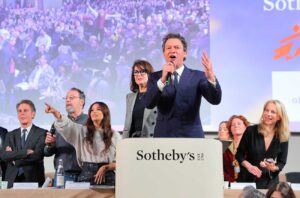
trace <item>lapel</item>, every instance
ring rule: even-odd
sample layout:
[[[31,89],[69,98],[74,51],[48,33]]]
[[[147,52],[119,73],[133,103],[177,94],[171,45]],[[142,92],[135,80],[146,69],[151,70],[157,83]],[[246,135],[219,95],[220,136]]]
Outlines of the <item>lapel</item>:
[[[27,147],[27,146],[30,142],[30,141],[32,138],[34,134],[36,129],[34,124],[33,126],[32,124],[31,130],[30,130],[28,135],[26,139],[25,146],[26,149]]]
[[[135,101],[137,97],[137,92],[135,93],[133,93],[129,95],[130,99],[129,97],[129,105],[128,103],[129,107],[129,111],[132,112],[134,107]]]
[[[20,128],[16,130],[18,131],[17,132],[15,136],[15,141],[16,145],[15,145],[17,148],[17,150],[21,150],[22,149],[21,146],[21,128]]]
[[[180,77],[178,86],[177,87],[177,94],[182,95],[186,95],[185,91],[186,93],[186,90],[185,89],[181,89],[187,87],[187,85],[189,85],[191,79],[189,78],[191,77],[190,74],[190,69],[185,66],[183,71]]]
[[[143,124],[142,127],[144,127],[144,123],[146,123],[146,120],[147,120],[148,116],[150,115],[151,109],[147,109],[146,107],[144,111],[144,116],[143,116]],[[143,128],[142,129],[143,129]]]
[[[179,88],[181,87],[185,87],[185,83],[186,84],[190,83],[188,82],[190,73],[189,67],[188,69],[187,66],[184,66],[184,69],[181,76],[180,77],[178,86]]]

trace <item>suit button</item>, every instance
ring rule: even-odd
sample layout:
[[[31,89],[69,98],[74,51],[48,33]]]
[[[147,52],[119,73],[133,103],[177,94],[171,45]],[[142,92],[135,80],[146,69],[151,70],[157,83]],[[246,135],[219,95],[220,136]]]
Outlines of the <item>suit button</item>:
[[[152,122],[152,125],[156,124],[154,123],[156,122]]]

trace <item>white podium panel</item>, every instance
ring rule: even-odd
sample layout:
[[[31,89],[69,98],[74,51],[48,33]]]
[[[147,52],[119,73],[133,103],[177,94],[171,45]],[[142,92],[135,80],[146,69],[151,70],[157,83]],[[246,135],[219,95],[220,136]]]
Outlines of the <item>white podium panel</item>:
[[[212,197],[216,198],[223,197],[223,182],[222,151],[222,144],[217,140],[212,139],[180,138],[137,138],[133,139],[125,139],[118,143],[117,148],[116,188],[116,198],[163,198],[170,197],[175,198]]]

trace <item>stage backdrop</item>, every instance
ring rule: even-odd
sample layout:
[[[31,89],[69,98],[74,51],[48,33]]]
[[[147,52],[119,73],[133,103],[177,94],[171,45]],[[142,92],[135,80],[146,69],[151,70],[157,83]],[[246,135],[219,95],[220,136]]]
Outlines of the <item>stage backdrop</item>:
[[[188,51],[189,55],[186,64],[192,68],[202,69],[200,55],[203,50],[209,52],[209,0],[200,1],[196,0],[187,1],[183,0],[168,1],[160,0],[144,0],[140,1],[132,0],[115,0],[111,1],[95,0],[78,0],[74,1],[64,1],[63,5],[57,8],[38,10],[29,7],[16,9],[15,4],[6,4],[10,6],[2,9],[0,13],[1,30],[0,35],[0,125],[11,129],[17,126],[15,104],[23,98],[28,98],[33,100],[37,107],[37,115],[35,119],[36,124],[48,127],[53,121],[53,116],[44,114],[44,103],[48,102],[58,108],[61,112],[65,113],[63,98],[71,87],[77,87],[83,90],[87,97],[85,112],[90,104],[96,101],[103,101],[108,104],[112,115],[112,123],[115,129],[122,130],[125,117],[125,110],[126,94],[130,92],[131,66],[136,59],[146,59],[154,66],[155,70],[161,69],[164,62],[162,54],[162,38],[169,32],[180,33],[186,37],[188,44]],[[202,110],[204,124],[211,125],[210,106],[204,104]],[[42,68],[41,65],[49,65]]]
[[[300,56],[300,42],[299,38],[300,34],[299,28],[300,24],[300,1],[278,0],[266,0],[254,1],[248,0],[246,1],[234,1],[229,3],[225,1],[211,1],[210,36],[211,40],[211,55],[214,62],[215,70],[222,86],[223,92],[222,104],[212,111],[212,123],[215,129],[217,122],[225,119],[234,114],[240,114],[244,115],[251,120],[251,122],[258,123],[262,111],[263,105],[265,101],[272,98],[281,100],[285,104],[291,123],[291,131],[300,132],[300,92],[298,87],[300,83],[300,69],[299,64]]]
[[[111,109],[113,127],[121,130],[124,123],[126,95],[129,91],[132,63],[137,59],[145,59],[152,63],[156,71],[160,69],[164,63],[162,55],[161,40],[167,32],[177,32],[183,34],[188,42],[188,56],[186,65],[192,68],[203,69],[200,63],[201,51],[210,52],[216,75],[221,84],[223,95],[221,104],[217,106],[208,105],[204,99],[201,108],[201,117],[205,131],[216,131],[220,121],[228,119],[232,114],[243,114],[253,123],[257,123],[262,112],[262,108],[265,101],[272,98],[281,100],[286,106],[290,118],[292,131],[300,132],[300,94],[298,87],[300,79],[299,65],[299,25],[300,1],[268,0],[235,2],[200,0],[176,0],[172,1],[150,0],[137,1],[133,0],[94,1],[76,0],[74,4],[66,2],[60,7],[38,11],[33,8],[24,8],[16,9],[12,7],[3,8],[0,13],[1,28],[0,33],[0,125],[11,129],[17,126],[15,103],[24,98],[32,99],[37,107],[36,124],[48,126],[53,122],[53,118],[43,112],[45,102],[52,104],[64,113],[65,92],[72,87],[77,87],[83,90],[87,96],[85,112],[90,104],[97,100],[106,102]],[[38,38],[44,31],[51,39],[51,43],[37,43]],[[47,71],[37,70],[45,62],[51,66]],[[26,43],[33,38],[33,44]],[[31,45],[36,46],[34,51]]]

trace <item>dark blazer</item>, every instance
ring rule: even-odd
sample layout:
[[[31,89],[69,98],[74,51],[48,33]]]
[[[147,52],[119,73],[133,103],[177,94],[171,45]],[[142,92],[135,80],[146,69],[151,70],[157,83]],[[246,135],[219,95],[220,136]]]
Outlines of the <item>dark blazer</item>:
[[[209,102],[212,104],[219,104],[221,100],[221,88],[217,80],[216,87],[208,81],[203,71],[188,69],[186,65],[180,77],[178,86],[176,88],[170,83],[165,86],[162,92],[158,89],[157,82],[162,77],[162,71],[152,73],[148,81],[148,87],[146,95],[146,108],[154,108],[156,105],[158,109],[158,114],[157,121],[154,133],[154,137],[204,137],[204,133],[202,127],[200,119],[199,110],[202,96]]]
[[[258,132],[258,125],[248,126],[244,133],[237,149],[237,152],[235,156],[240,165],[245,159],[254,166],[258,167],[262,172],[262,177],[258,178],[252,174],[243,166],[241,166],[241,171],[238,177],[237,182],[255,182],[258,189],[266,189],[278,180],[278,176],[280,172],[284,167],[287,161],[288,151],[288,141],[284,142],[280,142],[279,138],[276,136],[274,136],[267,150],[265,148],[264,136]],[[274,172],[270,172],[266,169],[260,167],[260,162],[265,160],[263,159],[268,158],[276,159],[276,166],[280,169]]]
[[[5,139],[7,132],[8,132],[7,129],[0,127],[0,136],[1,142],[0,149],[2,149]],[[2,176],[3,180],[5,178],[6,164],[6,163],[2,161],[2,159],[0,159],[1,163]],[[0,157],[1,158],[1,155]]]
[[[21,129],[19,128],[12,131],[7,134],[3,148],[1,152],[2,159],[8,164],[6,172],[5,180],[8,181],[8,188],[12,187],[18,173],[19,167],[23,168],[26,183],[27,182],[38,182],[40,187],[42,185],[45,179],[44,171],[43,154],[44,143],[46,132],[47,131],[34,125],[32,127],[27,137],[25,145],[25,149],[21,149]],[[27,149],[33,149],[34,153],[28,156],[27,155]],[[7,146],[11,147],[12,151],[4,151]]]
[[[143,118],[142,128],[142,132],[141,137],[152,137],[154,132],[155,125],[157,116],[157,110],[156,108],[150,109],[145,108]],[[133,107],[134,109],[135,102],[137,98],[137,93],[128,93],[126,97],[126,114],[124,127],[123,134],[123,138],[129,138],[132,121]]]

